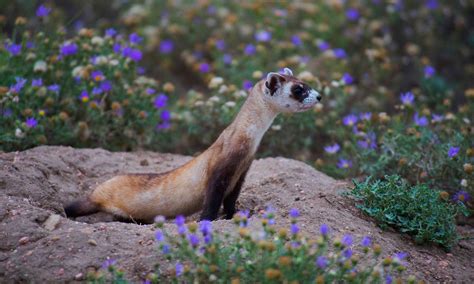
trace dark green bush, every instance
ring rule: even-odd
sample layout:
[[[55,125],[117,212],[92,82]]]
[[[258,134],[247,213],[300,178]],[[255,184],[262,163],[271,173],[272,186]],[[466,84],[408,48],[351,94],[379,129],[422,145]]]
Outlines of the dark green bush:
[[[438,244],[449,250],[459,239],[456,229],[455,219],[456,215],[460,212],[467,214],[466,206],[461,202],[454,204],[447,201],[447,196],[438,191],[431,188],[424,184],[419,184],[411,186],[399,177],[400,176],[386,176],[384,180],[374,180],[369,178],[362,182],[354,182],[355,186],[349,194],[361,202],[355,205],[363,211],[363,212],[376,219],[382,227],[389,225],[395,227],[402,232],[412,235],[417,243],[425,243],[429,242]]]

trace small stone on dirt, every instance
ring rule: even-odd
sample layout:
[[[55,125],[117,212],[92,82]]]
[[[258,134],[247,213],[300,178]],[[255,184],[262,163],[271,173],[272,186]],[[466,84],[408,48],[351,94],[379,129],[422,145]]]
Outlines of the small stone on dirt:
[[[148,166],[149,164],[148,160],[144,159],[145,160],[141,160],[140,163],[141,166]]]
[[[24,245],[28,243],[29,242],[29,238],[27,237],[22,237],[21,239],[20,237],[19,243],[20,245]]]
[[[51,214],[43,224],[44,228],[50,231],[53,231],[57,226],[60,220],[61,216],[57,214]]]
[[[91,239],[89,239],[88,242],[90,245],[97,246],[97,242],[95,240]]]

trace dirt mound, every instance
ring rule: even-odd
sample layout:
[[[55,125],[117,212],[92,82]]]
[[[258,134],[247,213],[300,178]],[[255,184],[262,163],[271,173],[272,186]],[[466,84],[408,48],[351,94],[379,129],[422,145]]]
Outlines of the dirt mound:
[[[83,280],[88,270],[98,268],[107,257],[116,259],[119,266],[125,270],[128,278],[137,281],[153,270],[154,263],[164,261],[156,251],[153,226],[114,222],[109,216],[102,214],[71,220],[63,217],[63,204],[89,192],[97,184],[119,173],[134,172],[138,173],[167,171],[188,161],[190,157],[149,152],[129,153],[113,153],[100,149],[76,149],[65,147],[39,147],[25,152],[0,154],[0,282],[42,282]],[[450,253],[445,253],[440,248],[415,246],[408,237],[389,231],[382,231],[372,222],[357,211],[351,201],[339,194],[348,185],[316,171],[304,163],[282,158],[266,158],[253,163],[239,199],[239,208],[256,212],[271,204],[277,211],[277,222],[283,226],[288,226],[287,213],[291,207],[300,208],[302,231],[307,234],[316,234],[321,223],[329,224],[334,234],[350,233],[359,239],[365,235],[369,235],[384,248],[384,253],[391,254],[402,251],[407,252],[410,272],[429,282],[448,281],[474,283],[474,241],[463,241]],[[231,221],[217,220],[219,230],[231,230]],[[469,226],[459,230],[473,230]]]

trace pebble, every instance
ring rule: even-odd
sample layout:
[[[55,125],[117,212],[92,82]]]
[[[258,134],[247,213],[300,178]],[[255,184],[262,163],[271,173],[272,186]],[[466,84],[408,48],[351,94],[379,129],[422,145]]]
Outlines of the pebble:
[[[141,166],[148,166],[149,164],[148,160],[144,159],[145,160],[141,160],[140,163]]]
[[[90,245],[97,246],[97,242],[95,240],[91,239],[89,239],[88,242]]]
[[[24,245],[28,243],[29,242],[29,238],[27,237],[23,237],[19,239],[19,243],[20,245]]]
[[[75,275],[74,278],[76,280],[82,280],[83,276],[83,273],[79,273]]]

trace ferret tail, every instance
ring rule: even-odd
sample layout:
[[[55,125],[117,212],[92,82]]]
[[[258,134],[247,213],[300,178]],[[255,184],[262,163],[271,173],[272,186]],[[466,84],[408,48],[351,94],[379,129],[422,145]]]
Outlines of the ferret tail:
[[[74,201],[66,206],[65,207],[64,209],[67,217],[71,218],[72,217],[77,217],[81,216],[88,215],[99,212],[100,208],[99,204],[96,203],[90,200],[90,197],[85,197]]]

